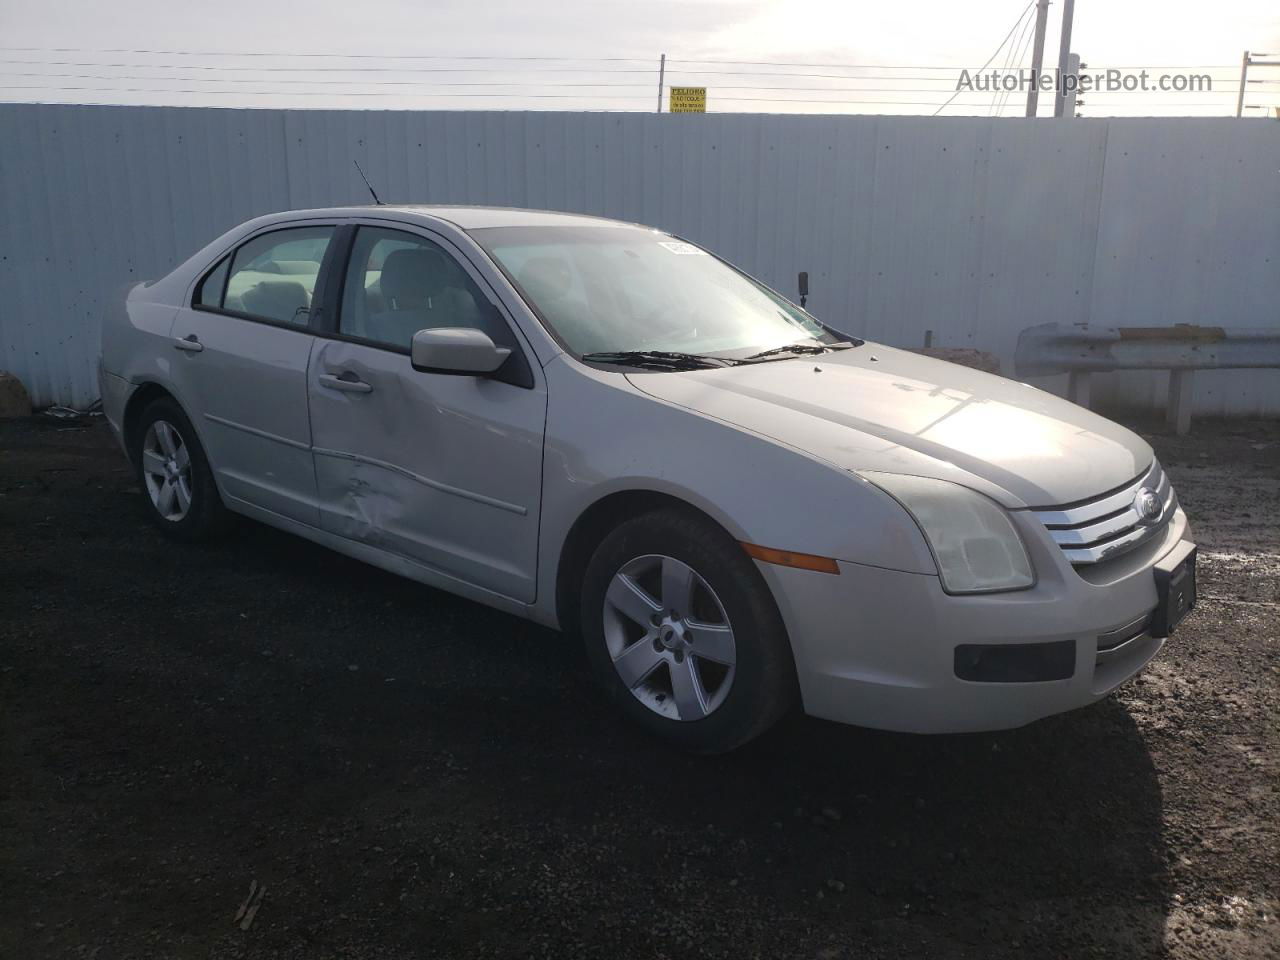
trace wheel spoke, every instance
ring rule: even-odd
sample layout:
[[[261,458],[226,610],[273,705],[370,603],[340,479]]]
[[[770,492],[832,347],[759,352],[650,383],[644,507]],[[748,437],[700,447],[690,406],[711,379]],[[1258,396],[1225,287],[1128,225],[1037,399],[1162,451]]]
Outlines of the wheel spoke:
[[[650,624],[650,618],[662,608],[659,602],[653,598],[631,577],[620,572],[611,582],[606,595],[608,603],[629,619],[647,628]]]
[[[685,564],[672,558],[667,557],[662,559],[661,588],[661,604],[686,616],[690,609],[693,591],[694,574],[691,568]]]
[[[684,633],[692,642],[691,652],[696,656],[728,666],[733,666],[736,662],[736,652],[732,629],[727,625],[706,623],[694,621],[686,621],[684,625]]]
[[[157,499],[157,508],[161,515],[167,517],[174,512],[176,496],[176,491],[175,484],[169,480],[165,480],[161,485]]]
[[[165,468],[166,458],[159,453],[153,450],[143,450],[142,465],[144,471],[149,474],[162,477],[165,476]]]
[[[685,721],[699,719],[707,714],[707,697],[693,657],[684,657],[681,663],[670,663],[670,670],[673,694],[680,720]]]
[[[179,446],[175,455],[175,463],[179,470],[185,469],[189,466],[190,460],[188,449],[184,443]]]
[[[189,510],[191,503],[191,497],[189,487],[187,481],[182,478],[178,478],[173,484],[176,492],[178,505],[181,512],[185,514]]]
[[[171,458],[175,456],[176,452],[176,443],[172,429],[168,423],[163,421],[158,421],[154,424],[154,428],[158,442],[165,455]]]
[[[612,661],[627,689],[632,689],[645,680],[664,659],[660,653],[656,651],[651,641],[647,637],[633,644]]]

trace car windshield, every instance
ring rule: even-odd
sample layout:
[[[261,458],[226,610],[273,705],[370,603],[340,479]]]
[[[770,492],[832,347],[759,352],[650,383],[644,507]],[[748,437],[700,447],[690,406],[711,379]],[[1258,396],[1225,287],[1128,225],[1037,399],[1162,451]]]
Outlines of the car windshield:
[[[578,355],[665,352],[736,359],[793,344],[833,343],[839,340],[807,313],[696,246],[651,229],[623,226],[489,227],[471,231],[471,235],[491,255],[559,338]]]

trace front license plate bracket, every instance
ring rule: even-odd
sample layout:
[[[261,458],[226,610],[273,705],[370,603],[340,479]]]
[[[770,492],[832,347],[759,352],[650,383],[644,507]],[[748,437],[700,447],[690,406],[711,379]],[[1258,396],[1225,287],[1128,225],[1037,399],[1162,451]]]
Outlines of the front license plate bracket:
[[[1153,614],[1150,632],[1154,637],[1169,637],[1182,619],[1195,607],[1197,593],[1196,574],[1196,564],[1197,552],[1194,544],[1184,541],[1155,565],[1154,570],[1158,600],[1156,609]]]

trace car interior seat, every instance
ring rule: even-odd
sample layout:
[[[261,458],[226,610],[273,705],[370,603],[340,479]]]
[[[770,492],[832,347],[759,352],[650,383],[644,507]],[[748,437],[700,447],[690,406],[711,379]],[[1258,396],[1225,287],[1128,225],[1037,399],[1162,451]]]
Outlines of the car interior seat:
[[[311,298],[303,284],[294,280],[261,280],[245,290],[240,297],[245,312],[287,323],[306,324],[305,312],[309,310]]]
[[[423,329],[449,327],[470,327],[488,329],[475,297],[469,290],[470,282],[441,252],[426,248],[396,250],[388,254],[382,266],[379,287],[384,310],[368,314],[365,335],[378,341],[408,346],[414,333]]]

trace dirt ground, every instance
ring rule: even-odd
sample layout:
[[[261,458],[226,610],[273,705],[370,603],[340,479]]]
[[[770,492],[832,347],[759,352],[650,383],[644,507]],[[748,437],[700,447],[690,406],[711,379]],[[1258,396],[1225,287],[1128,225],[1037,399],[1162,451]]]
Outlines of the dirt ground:
[[[705,760],[678,755],[624,726],[591,687],[576,643],[544,629],[352,562],[282,534],[245,522],[228,541],[204,548],[170,544],[143,521],[135,482],[104,427],[36,419],[0,425],[0,958],[400,958],[473,957],[728,958],[1280,956],[1280,424],[1199,421],[1190,440],[1153,436],[1201,542],[1201,604],[1145,674],[1099,705],[1004,734],[925,738],[870,732],[796,717],[738,754]],[[234,921],[253,881],[266,889],[249,930]]]

